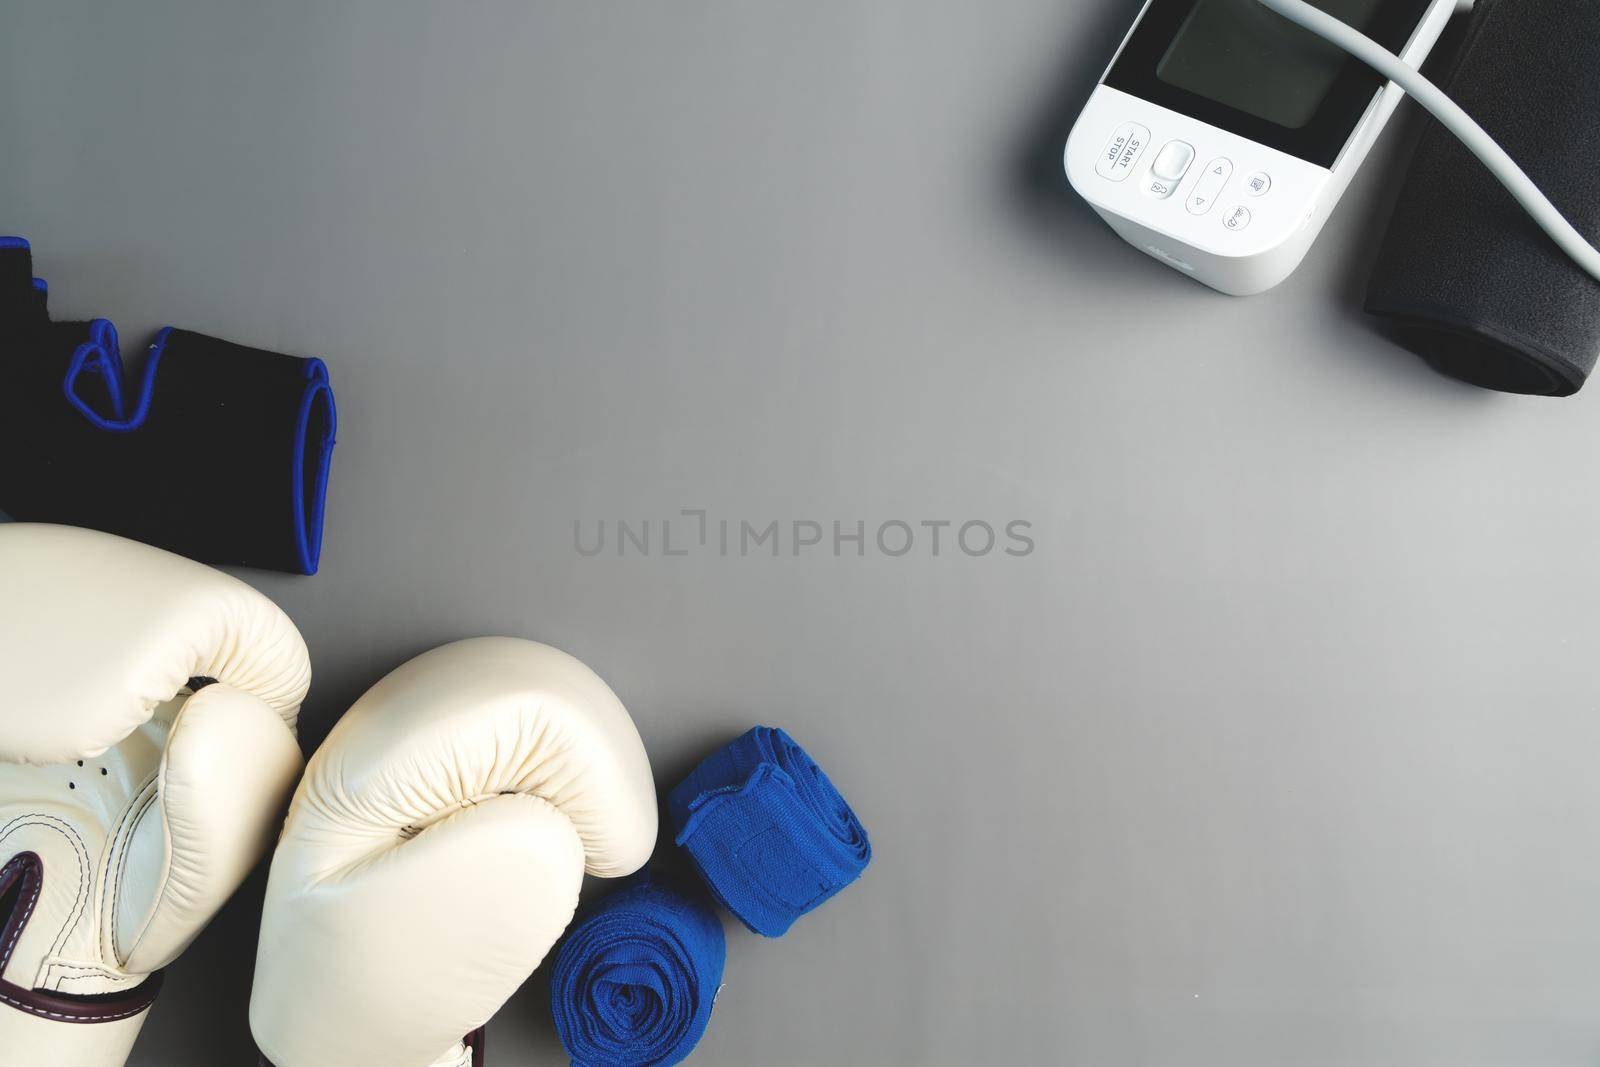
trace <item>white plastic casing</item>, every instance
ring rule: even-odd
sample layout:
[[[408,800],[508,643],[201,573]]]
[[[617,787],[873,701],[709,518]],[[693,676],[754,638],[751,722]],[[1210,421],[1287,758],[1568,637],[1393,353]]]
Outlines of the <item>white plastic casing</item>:
[[[1391,83],[1377,95],[1330,170],[1101,83],[1096,87],[1074,126],[1063,154],[1071,186],[1130,244],[1221,292],[1241,296],[1264,292],[1286,279],[1298,267],[1404,93]],[[1458,0],[1435,0],[1400,57],[1417,66],[1427,57],[1456,8]],[[1193,147],[1194,158],[1170,195],[1163,197],[1150,193],[1153,165],[1164,147],[1176,141]],[[1136,159],[1110,166],[1118,134],[1130,125],[1149,134]],[[1228,175],[1210,202],[1191,211],[1190,203],[1215,161],[1229,163]],[[1248,185],[1257,175],[1267,175],[1271,186],[1257,196]]]

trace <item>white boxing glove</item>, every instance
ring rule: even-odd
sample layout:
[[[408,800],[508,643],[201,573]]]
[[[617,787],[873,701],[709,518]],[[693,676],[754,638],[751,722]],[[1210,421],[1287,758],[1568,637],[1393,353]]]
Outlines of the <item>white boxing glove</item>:
[[[607,878],[632,873],[648,861],[657,837],[657,806],[650,768],[640,737],[622,704],[601,679],[580,661],[551,647],[513,638],[478,638],[438,648],[402,665],[359,699],[313,756],[295,796],[272,863],[250,1009],[252,1031],[265,1060],[275,1067],[461,1067],[482,1062],[482,1041],[472,1037],[533,971],[574,915],[584,872]]]
[[[60,526],[0,524],[0,1061],[7,1067],[122,1067],[160,986],[162,969],[188,946],[266,851],[302,763],[293,728],[310,677],[306,647],[290,620],[266,598],[234,578],[176,555],[106,534]]]

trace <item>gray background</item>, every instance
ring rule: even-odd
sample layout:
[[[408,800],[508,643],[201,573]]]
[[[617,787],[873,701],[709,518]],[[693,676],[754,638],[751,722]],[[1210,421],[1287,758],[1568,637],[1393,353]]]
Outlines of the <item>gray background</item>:
[[[323,570],[314,580],[246,572],[300,623],[315,658],[308,747],[363,688],[415,652],[466,635],[505,631],[554,642],[598,668],[634,713],[664,786],[711,746],[758,720],[787,725],[831,770],[873,834],[877,858],[866,879],[774,943],[731,929],[728,984],[695,1064],[1593,1064],[1600,1055],[1600,782],[1596,775],[1597,399],[1513,399],[1451,384],[1372,333],[1357,306],[1414,117],[1392,129],[1301,271],[1270,296],[1221,298],[1126,248],[1065,190],[1055,162],[1068,124],[1138,6],[1134,0],[715,2],[6,3],[0,18],[0,230],[31,236],[60,313],[113,317],[131,342],[167,321],[270,348],[327,357],[341,407]],[[1031,521],[1032,555],[783,556],[579,557],[573,523],[669,517],[696,506],[730,519]],[[243,1063],[260,875],[174,969],[132,1062],[144,1067]],[[560,1063],[537,977],[495,1018],[493,1065]]]

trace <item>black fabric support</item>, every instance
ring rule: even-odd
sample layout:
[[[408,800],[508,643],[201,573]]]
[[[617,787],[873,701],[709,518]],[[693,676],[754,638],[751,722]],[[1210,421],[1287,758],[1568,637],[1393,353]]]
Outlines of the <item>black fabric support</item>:
[[[323,361],[268,352],[178,329],[161,330],[141,366],[125,376],[115,329],[106,321],[52,323],[47,316],[44,287],[32,278],[30,250],[19,238],[0,238],[0,511],[20,520],[60,523],[106,530],[204,561],[311,574],[318,566],[327,478],[336,429],[336,407]]]
[[[1430,120],[1413,158],[1368,290],[1366,311],[1383,319],[1392,336],[1443,373],[1483,387],[1517,393],[1562,396],[1577,392],[1600,356],[1600,287],[1540,231],[1492,175],[1445,129]],[[1600,164],[1600,4],[1590,0],[1479,0],[1455,66],[1443,87],[1511,156],[1590,242],[1600,239],[1600,199],[1595,180]]]

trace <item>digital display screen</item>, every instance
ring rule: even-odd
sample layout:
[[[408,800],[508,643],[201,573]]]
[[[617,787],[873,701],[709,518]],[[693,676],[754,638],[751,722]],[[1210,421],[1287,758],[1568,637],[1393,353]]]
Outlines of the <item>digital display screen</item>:
[[[1253,0],[1198,0],[1156,68],[1156,76],[1163,82],[1288,129],[1302,129],[1312,120],[1347,64],[1357,62],[1338,49]],[[1313,0],[1315,6],[1367,33],[1383,0]]]

